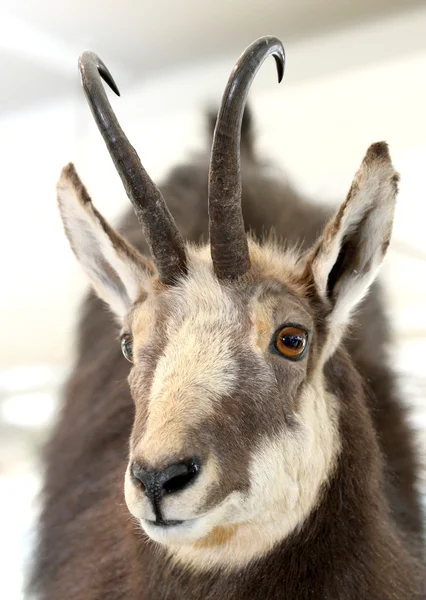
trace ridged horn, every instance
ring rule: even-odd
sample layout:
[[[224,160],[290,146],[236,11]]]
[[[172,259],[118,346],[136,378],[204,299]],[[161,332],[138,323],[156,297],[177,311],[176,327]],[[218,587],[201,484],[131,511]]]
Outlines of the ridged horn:
[[[209,223],[211,252],[215,273],[219,279],[235,279],[247,272],[250,266],[247,237],[245,231],[241,204],[242,190],[240,160],[241,125],[249,89],[261,65],[268,56],[274,55],[278,72],[278,81],[281,82],[284,73],[285,61],[285,53],[282,43],[275,37],[267,36],[258,39],[247,48],[235,65],[227,84],[219,111],[214,134],[210,164],[208,200],[209,204]]]
[[[116,94],[121,95],[109,71],[101,59],[94,52],[84,51],[79,58],[79,69],[85,94],[93,115],[117,170],[143,230],[159,273],[160,280],[167,285],[173,284],[180,275],[186,272],[186,257],[184,243],[171,214],[160,191],[146,172],[136,152],[121,128],[107,97],[101,77]]]

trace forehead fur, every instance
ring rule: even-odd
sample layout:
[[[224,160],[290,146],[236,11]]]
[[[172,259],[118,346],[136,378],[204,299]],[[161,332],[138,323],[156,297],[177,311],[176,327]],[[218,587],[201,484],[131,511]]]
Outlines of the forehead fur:
[[[250,289],[255,296],[256,285],[268,281],[276,282],[283,285],[289,292],[300,299],[305,296],[307,289],[302,273],[301,258],[296,249],[283,250],[272,238],[261,245],[249,237],[249,246],[251,269],[239,282],[221,283],[214,274],[209,245],[187,245],[188,274],[173,288],[164,288],[160,285],[154,286],[160,294],[160,298],[156,293],[150,297],[145,295],[137,302],[125,321],[124,329],[131,329],[135,337],[135,347],[146,341],[146,337],[152,332],[161,312],[161,322],[166,322],[175,329],[183,319],[187,321],[190,314],[208,322],[210,318],[229,326],[237,323],[241,318],[241,308],[246,307],[250,297]],[[156,309],[157,300],[161,307]]]
[[[251,267],[249,273],[241,279],[254,283],[270,279],[275,280],[289,287],[292,291],[302,293],[306,290],[302,284],[302,270],[300,266],[300,255],[294,247],[286,250],[271,237],[261,244],[249,237],[249,250]],[[189,277],[193,277],[201,282],[200,277],[204,279],[204,283],[213,280],[219,287],[223,287],[214,274],[209,245],[200,247],[192,245],[188,247]]]

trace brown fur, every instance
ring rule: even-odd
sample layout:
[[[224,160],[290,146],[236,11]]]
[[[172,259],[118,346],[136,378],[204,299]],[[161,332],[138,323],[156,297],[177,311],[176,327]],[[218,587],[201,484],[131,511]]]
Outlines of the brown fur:
[[[422,518],[415,486],[417,469],[412,435],[396,390],[396,381],[385,354],[389,327],[383,311],[377,284],[365,300],[350,335],[328,362],[325,371],[327,385],[339,401],[339,430],[342,446],[335,472],[323,491],[320,503],[305,522],[266,556],[239,570],[200,573],[174,563],[162,548],[147,539],[129,515],[122,490],[128,455],[128,442],[134,421],[134,408],[126,379],[130,368],[121,356],[114,323],[100,301],[91,295],[83,307],[76,367],[66,389],[66,399],[58,425],[46,453],[47,468],[40,541],[32,584],[42,600],[117,600],[121,599],[166,600],[282,599],[291,600],[410,600],[426,598],[422,565]],[[290,244],[303,242],[305,249],[313,244],[328,218],[327,211],[305,201],[290,187],[267,178],[256,163],[248,129],[243,142],[243,205],[246,223],[257,236],[272,228]],[[173,170],[162,191],[185,239],[197,242],[207,231],[207,162],[202,161]],[[325,309],[313,289],[307,300],[316,313],[317,347],[312,349],[307,369],[310,374],[325,333]],[[220,418],[243,406],[242,398],[223,399],[223,411],[218,411],[209,423],[219,437],[222,430],[223,449],[232,435]],[[134,215],[126,216],[123,234],[144,253],[148,252]],[[232,527],[216,530],[198,544],[225,544],[233,534]],[[246,425],[254,429],[268,426],[268,413],[258,420],[247,406]],[[146,415],[137,415],[136,428],[143,428]],[[245,486],[244,464],[240,464],[241,488]],[[152,347],[153,365],[159,348]],[[243,378],[252,376],[249,364]],[[220,458],[227,463],[226,451]]]

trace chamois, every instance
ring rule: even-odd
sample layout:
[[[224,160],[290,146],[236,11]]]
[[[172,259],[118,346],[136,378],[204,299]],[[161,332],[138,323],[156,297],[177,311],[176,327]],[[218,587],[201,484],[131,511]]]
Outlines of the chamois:
[[[70,244],[97,292],[85,301],[79,329],[78,359],[67,386],[61,417],[47,449],[44,506],[40,521],[40,537],[30,589],[42,600],[277,600],[411,600],[425,598],[422,515],[416,487],[417,465],[413,439],[386,350],[389,340],[389,326],[375,278],[390,241],[398,182],[385,141],[370,146],[342,205],[335,214],[302,198],[289,184],[270,178],[259,163],[253,144],[250,112],[243,116],[249,87],[265,58],[275,56],[280,81],[286,60],[281,42],[270,36],[255,41],[240,57],[229,79],[215,125],[210,163],[204,158],[174,169],[160,191],[153,183],[119,125],[105,93],[101,77],[118,93],[111,75],[97,55],[84,51],[78,64],[89,104],[136,213],[125,217],[121,234],[114,230],[96,210],[72,163],[63,169],[57,189],[60,212]],[[120,331],[103,307],[105,301],[119,320]]]

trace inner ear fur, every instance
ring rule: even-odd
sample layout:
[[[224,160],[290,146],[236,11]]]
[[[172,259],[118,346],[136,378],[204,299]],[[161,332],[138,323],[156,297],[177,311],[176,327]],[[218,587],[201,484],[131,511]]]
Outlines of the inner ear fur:
[[[304,277],[315,289],[321,298],[329,305],[331,312],[330,318],[334,324],[343,325],[347,322],[354,307],[360,302],[375,278],[390,241],[392,229],[399,177],[392,164],[389,153],[388,146],[384,141],[370,146],[355,176],[345,201],[326,226],[324,232],[308,255],[306,263]]]
[[[157,275],[154,265],[144,257],[123,237],[111,227],[94,206],[72,163],[69,163],[62,171],[57,186],[57,197],[60,212],[66,234],[74,253],[86,272],[96,292],[106,302],[119,317],[124,317],[135,300],[152,285],[152,279]]]

